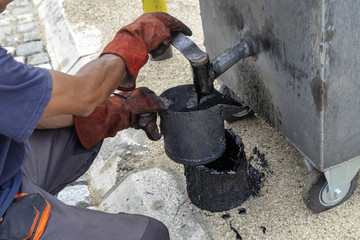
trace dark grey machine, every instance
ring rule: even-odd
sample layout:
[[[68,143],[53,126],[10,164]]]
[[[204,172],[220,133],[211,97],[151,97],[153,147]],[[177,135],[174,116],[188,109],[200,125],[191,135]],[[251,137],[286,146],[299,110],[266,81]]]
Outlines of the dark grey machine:
[[[315,212],[321,212],[338,205],[345,201],[353,192],[356,186],[356,179],[360,164],[360,98],[358,94],[360,90],[360,53],[358,49],[360,45],[360,1],[350,0],[337,1],[325,0],[314,1],[310,0],[297,1],[293,0],[200,0],[201,13],[203,25],[206,51],[211,58],[218,56],[229,46],[241,39],[250,39],[258,44],[258,56],[242,60],[220,77],[220,81],[232,95],[240,98],[259,115],[268,121],[302,153],[309,171],[305,184],[303,195],[306,204]]]

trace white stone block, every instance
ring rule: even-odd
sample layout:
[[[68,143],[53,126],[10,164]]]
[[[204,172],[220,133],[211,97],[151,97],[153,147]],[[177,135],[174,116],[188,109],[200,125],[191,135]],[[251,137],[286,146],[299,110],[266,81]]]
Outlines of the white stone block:
[[[58,199],[69,205],[76,206],[86,207],[90,206],[92,202],[91,201],[90,194],[87,185],[76,185],[74,186],[69,186],[63,189],[58,195]]]
[[[169,229],[171,239],[185,240],[192,239],[197,240],[208,239],[202,225],[200,224],[199,219],[191,209],[187,197],[182,192],[177,189],[177,183],[173,176],[160,169],[155,168],[136,173],[131,173],[110,192],[106,196],[99,207],[102,210],[113,213],[123,212],[135,214],[143,214],[157,219],[163,222]]]

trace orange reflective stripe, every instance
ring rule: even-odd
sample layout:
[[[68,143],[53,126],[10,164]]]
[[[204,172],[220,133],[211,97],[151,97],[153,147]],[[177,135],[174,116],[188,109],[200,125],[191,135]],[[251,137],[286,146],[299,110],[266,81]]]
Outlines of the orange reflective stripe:
[[[14,198],[16,198],[14,199],[18,198],[28,195],[28,193],[20,193],[16,194]]]
[[[36,210],[36,215],[35,219],[34,219],[31,227],[29,233],[28,237],[23,240],[26,240],[30,239],[32,235],[34,230],[40,214],[40,213],[34,206],[35,212]]]
[[[50,215],[51,205],[44,199],[46,201],[47,205],[44,210],[43,214],[42,215],[39,223],[34,237],[33,240],[39,240],[42,235],[44,231]]]

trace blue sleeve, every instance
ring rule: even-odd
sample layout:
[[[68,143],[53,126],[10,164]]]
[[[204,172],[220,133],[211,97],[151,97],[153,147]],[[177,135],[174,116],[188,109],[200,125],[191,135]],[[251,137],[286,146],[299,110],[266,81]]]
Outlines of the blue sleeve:
[[[4,49],[0,47],[0,130],[0,134],[4,135],[18,142],[23,142],[31,135],[43,113],[51,97],[52,87],[52,78],[49,70],[29,66],[15,61],[13,57]]]

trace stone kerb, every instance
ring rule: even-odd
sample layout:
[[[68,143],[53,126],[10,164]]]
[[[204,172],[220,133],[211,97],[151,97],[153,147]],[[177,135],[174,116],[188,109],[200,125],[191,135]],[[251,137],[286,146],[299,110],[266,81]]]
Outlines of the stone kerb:
[[[50,55],[53,69],[65,72],[71,71],[72,67],[76,65],[77,70],[79,67],[76,63],[85,56],[93,54],[97,52],[100,41],[94,41],[94,39],[101,39],[97,31],[91,28],[90,31],[74,29],[77,26],[71,26],[68,22],[62,4],[62,0],[33,0],[33,2],[37,8],[42,22],[43,23],[46,37],[48,54]],[[85,39],[83,35],[89,32],[94,35],[90,36],[88,33]],[[82,66],[87,62],[81,61]]]

